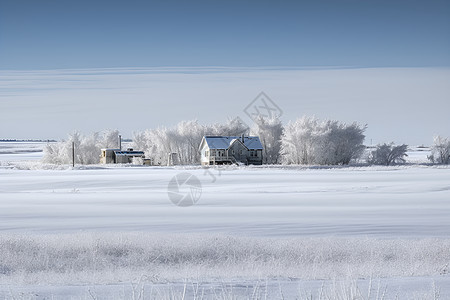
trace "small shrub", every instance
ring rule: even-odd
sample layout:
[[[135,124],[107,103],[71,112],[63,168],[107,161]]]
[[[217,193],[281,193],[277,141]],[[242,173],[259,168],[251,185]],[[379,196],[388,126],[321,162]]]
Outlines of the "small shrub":
[[[408,145],[403,144],[395,147],[393,143],[389,144],[383,143],[385,144],[377,145],[375,150],[371,152],[368,159],[368,163],[376,165],[384,165],[388,166],[394,164],[405,163],[404,157],[408,155],[406,154]]]

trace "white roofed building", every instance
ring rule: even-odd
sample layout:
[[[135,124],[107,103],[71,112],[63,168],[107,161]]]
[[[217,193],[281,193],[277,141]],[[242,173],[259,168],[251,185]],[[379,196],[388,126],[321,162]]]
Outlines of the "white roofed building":
[[[263,147],[258,136],[243,136],[240,137],[236,136],[203,136],[199,149],[201,153],[201,164],[205,165],[242,163],[248,165],[248,164],[261,165],[262,163],[262,153]]]

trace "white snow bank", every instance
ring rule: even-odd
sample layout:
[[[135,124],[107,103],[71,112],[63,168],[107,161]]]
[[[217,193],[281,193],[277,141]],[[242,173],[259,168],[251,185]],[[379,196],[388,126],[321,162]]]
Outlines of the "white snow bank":
[[[401,239],[313,238],[257,238],[202,234],[183,234],[117,233],[79,233],[59,235],[0,235],[0,282],[19,284],[87,284],[91,283],[104,284],[127,281],[144,275],[154,282],[179,281],[185,279],[194,279],[271,278],[278,277],[310,280],[344,278],[361,278],[427,276],[438,276],[448,274],[450,259],[450,239]]]

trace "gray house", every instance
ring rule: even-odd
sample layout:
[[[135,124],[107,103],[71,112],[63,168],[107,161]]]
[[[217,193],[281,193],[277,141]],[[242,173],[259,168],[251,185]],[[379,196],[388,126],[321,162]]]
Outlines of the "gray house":
[[[263,147],[258,136],[243,136],[239,137],[235,136],[203,136],[199,149],[201,153],[201,164],[206,165],[242,163],[248,165],[248,164],[261,165],[262,163],[262,153]]]
[[[144,159],[145,156],[143,151],[135,151],[131,148],[129,148],[125,151],[118,149],[101,149],[100,162],[102,164],[126,163],[132,163],[134,158],[137,158]]]

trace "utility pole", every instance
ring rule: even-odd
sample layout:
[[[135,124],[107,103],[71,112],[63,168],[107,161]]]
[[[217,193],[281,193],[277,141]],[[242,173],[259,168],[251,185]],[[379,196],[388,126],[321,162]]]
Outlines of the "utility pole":
[[[75,165],[75,145],[73,141],[72,143],[72,164],[74,168]]]

